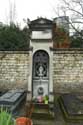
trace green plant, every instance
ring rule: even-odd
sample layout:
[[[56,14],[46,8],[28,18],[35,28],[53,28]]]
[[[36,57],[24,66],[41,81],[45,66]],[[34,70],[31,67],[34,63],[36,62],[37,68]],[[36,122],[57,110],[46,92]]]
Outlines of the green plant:
[[[0,50],[3,51],[22,51],[20,50],[24,51],[28,50],[29,46],[30,36],[30,32],[28,28],[26,27],[22,29],[19,29],[21,28],[17,25],[13,24],[14,25],[2,25],[0,28]]]
[[[2,107],[0,113],[0,125],[15,125],[15,121],[12,117],[12,114],[7,111],[7,108],[5,111]]]
[[[49,99],[48,95],[45,95],[44,98],[44,103],[47,104],[48,104]]]

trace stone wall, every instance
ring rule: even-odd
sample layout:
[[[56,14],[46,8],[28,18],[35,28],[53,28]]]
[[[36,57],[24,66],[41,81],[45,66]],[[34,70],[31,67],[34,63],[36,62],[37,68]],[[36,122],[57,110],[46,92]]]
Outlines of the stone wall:
[[[59,50],[61,49],[53,51],[53,80],[54,88],[54,92],[59,93],[59,92],[61,93],[76,92],[83,92],[83,50],[72,50],[74,49],[70,50]]]
[[[29,66],[29,56],[28,52],[4,52],[0,51],[0,91],[2,90],[13,89],[18,88],[22,88],[27,89],[28,82]]]
[[[59,93],[77,92],[83,92],[83,50],[62,50],[58,49],[60,50],[54,50],[53,53],[53,78],[54,92]],[[0,91],[3,90],[19,88],[22,88],[27,89],[28,82],[29,70],[29,52],[4,52],[0,51]]]

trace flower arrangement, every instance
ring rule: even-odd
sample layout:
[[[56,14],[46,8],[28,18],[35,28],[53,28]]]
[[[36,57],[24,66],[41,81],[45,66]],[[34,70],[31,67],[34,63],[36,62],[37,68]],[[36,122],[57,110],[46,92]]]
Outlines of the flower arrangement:
[[[35,97],[33,98],[33,102],[37,103],[41,103],[48,104],[49,100],[49,99],[48,95],[44,95],[46,96],[38,96],[37,98]]]

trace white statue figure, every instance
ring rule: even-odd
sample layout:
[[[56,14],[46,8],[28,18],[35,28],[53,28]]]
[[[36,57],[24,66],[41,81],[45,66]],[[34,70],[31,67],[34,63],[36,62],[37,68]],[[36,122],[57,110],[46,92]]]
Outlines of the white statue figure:
[[[43,77],[44,74],[43,73],[44,69],[42,65],[40,65],[39,68],[39,76],[42,77]]]

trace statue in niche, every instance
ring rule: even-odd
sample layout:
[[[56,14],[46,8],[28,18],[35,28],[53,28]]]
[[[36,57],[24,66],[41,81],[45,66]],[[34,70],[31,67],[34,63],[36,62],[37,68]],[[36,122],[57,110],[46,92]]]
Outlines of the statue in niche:
[[[40,65],[39,68],[39,74],[38,72],[39,77],[43,77],[44,75],[44,69],[42,65]]]
[[[42,77],[40,78],[45,77],[47,76],[47,72],[46,65],[44,64],[36,64],[35,67],[36,67],[35,74],[37,77]]]

